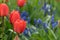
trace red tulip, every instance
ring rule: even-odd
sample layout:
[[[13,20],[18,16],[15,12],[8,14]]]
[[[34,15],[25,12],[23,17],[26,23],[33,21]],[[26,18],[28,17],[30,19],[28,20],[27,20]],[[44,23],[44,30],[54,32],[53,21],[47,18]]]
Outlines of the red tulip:
[[[14,28],[14,31],[19,34],[20,33],[21,33],[25,30],[26,26],[26,21],[18,19],[14,22],[14,26],[13,24]]]
[[[26,1],[27,0],[17,0],[17,2],[18,6],[23,7],[25,5]]]
[[[12,24],[18,19],[20,19],[20,15],[18,11],[13,10],[10,15],[10,23],[12,23]]]
[[[9,10],[8,6],[4,3],[0,4],[0,16],[7,16],[9,12]]]

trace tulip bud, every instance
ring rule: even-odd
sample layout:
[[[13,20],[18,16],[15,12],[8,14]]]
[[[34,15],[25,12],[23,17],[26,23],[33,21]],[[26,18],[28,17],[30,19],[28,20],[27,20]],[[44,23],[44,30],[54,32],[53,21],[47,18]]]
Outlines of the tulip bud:
[[[23,7],[25,5],[26,1],[27,0],[17,0],[17,3],[19,7]]]

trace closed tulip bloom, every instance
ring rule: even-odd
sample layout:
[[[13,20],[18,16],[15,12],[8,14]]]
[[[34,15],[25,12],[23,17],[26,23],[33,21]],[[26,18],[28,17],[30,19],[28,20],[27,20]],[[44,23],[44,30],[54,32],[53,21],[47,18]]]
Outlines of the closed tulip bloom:
[[[27,0],[17,0],[17,3],[19,7],[23,7],[25,5],[26,1]]]
[[[14,28],[13,26],[15,32],[19,34],[20,33],[24,32],[24,31],[26,27],[26,21],[18,19],[14,22],[14,26],[13,24]]]
[[[1,3],[3,4],[0,4],[0,16],[7,16],[9,12],[9,8],[5,3]]]
[[[10,15],[10,23],[12,23],[12,24],[18,19],[20,19],[20,15],[18,11],[13,10]]]

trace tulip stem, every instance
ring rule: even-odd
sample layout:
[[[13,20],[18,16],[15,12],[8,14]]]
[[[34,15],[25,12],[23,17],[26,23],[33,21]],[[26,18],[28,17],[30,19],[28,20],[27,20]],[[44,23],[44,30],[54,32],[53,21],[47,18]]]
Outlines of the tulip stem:
[[[1,22],[2,26],[2,38],[3,40],[4,30],[4,17],[5,16],[1,17],[2,23]]]
[[[1,20],[2,24],[1,22],[2,29],[1,27],[2,32],[1,36],[1,40],[5,40],[3,39],[4,35],[4,29],[5,31],[4,24],[4,16],[1,17]],[[2,0],[2,3],[5,3],[5,0]]]

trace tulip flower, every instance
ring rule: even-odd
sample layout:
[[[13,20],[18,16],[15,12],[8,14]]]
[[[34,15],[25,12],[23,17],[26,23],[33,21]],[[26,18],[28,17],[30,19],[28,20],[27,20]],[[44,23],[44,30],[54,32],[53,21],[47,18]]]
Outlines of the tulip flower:
[[[19,34],[20,33],[24,32],[24,31],[26,27],[26,21],[18,19],[14,22],[13,27],[14,31]]]
[[[1,3],[3,4],[0,4],[0,16],[7,16],[9,12],[9,8],[5,3]]]
[[[12,23],[12,24],[18,19],[20,19],[20,15],[18,11],[13,10],[10,15],[10,23]]]
[[[17,3],[19,7],[23,7],[25,5],[26,1],[27,0],[17,0]]]

